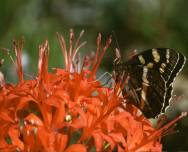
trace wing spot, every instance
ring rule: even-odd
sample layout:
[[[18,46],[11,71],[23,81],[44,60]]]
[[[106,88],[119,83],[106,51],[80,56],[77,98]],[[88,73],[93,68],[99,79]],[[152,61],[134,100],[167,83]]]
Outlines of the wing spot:
[[[161,65],[161,69],[162,67],[164,69],[166,66],[165,62],[164,64],[163,62]]]
[[[152,54],[155,62],[158,63],[160,60],[160,56],[157,49],[152,49]]]
[[[159,70],[161,74],[164,73],[164,69],[160,67]]]
[[[147,78],[148,68],[145,66],[143,69],[143,76],[142,74],[143,85],[149,86],[149,82]]]
[[[140,62],[140,63],[145,64],[145,60],[143,56],[141,55],[139,55],[138,58]]]
[[[141,91],[141,96],[144,101],[146,101],[146,94],[144,90]]]
[[[147,64],[147,68],[153,68],[153,66],[154,64],[150,62]]]
[[[170,49],[166,49],[166,62],[169,63],[170,53]]]
[[[166,65],[165,63],[162,63],[159,69],[159,70],[161,74],[164,73],[164,72]]]

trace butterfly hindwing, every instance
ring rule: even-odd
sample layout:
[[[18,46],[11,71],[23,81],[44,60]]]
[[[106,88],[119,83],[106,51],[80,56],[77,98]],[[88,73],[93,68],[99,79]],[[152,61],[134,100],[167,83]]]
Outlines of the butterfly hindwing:
[[[178,60],[176,65],[171,74],[169,79],[166,84],[166,89],[167,87],[166,93],[164,105],[162,109],[163,114],[164,113],[169,104],[169,102],[170,102],[173,90],[173,83],[176,77],[182,69],[186,61],[186,59],[182,54],[178,53]]]

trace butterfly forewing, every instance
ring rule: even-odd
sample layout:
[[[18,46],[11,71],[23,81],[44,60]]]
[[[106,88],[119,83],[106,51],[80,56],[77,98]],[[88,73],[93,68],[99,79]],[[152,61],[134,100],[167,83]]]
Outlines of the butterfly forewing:
[[[123,91],[131,96],[134,100],[133,104],[134,104],[143,112],[145,116],[149,118],[151,117],[155,117],[165,110],[169,103],[172,93],[172,84],[176,76],[180,71],[185,63],[185,57],[178,52],[171,49],[162,48],[158,48],[154,49],[150,49],[142,52],[134,56],[126,62],[115,65],[115,72],[120,74],[125,73],[130,76],[128,85],[130,90]]]

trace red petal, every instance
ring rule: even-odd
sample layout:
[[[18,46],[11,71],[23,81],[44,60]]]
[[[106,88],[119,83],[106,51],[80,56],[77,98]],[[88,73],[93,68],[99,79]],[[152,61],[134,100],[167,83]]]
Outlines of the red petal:
[[[140,143],[143,139],[144,138],[142,124],[138,122],[132,122],[132,126],[129,132],[128,131],[127,140],[127,144],[129,145],[129,149],[130,149],[139,144],[140,144]]]
[[[62,101],[57,109],[56,107],[55,115],[54,113],[53,118],[53,126],[55,126],[57,128],[61,127],[64,121],[65,115],[65,105]]]
[[[52,110],[51,106],[47,105],[46,103],[42,103],[42,105],[40,107],[44,122],[46,126],[50,126],[52,122],[52,118],[53,114],[52,116]]]
[[[43,123],[39,117],[32,113],[30,114],[24,119],[28,121],[26,122],[28,122],[32,125],[39,126],[43,126]]]
[[[45,151],[55,151],[55,146],[54,148],[55,144],[54,146],[55,138],[55,137],[54,133],[49,131],[44,128],[40,128],[38,131],[38,135],[40,142],[41,140],[41,145],[44,147]]]
[[[15,121],[9,116],[7,111],[1,111],[0,114],[0,118],[6,121],[14,123],[13,122]]]
[[[83,110],[79,108],[75,108],[74,110],[79,114],[79,117],[75,118],[77,119],[74,119],[72,124],[70,125],[73,126],[75,128],[81,128],[86,126],[87,124],[87,120],[86,115],[83,111]]]
[[[17,109],[16,110],[22,109],[23,108],[29,104],[31,102],[35,102],[33,98],[31,97],[20,97],[19,100],[19,104],[17,105]]]
[[[110,136],[106,135],[102,133],[101,136],[102,134],[103,139],[109,143],[111,147],[111,150],[113,150],[116,144],[115,143]]]
[[[125,149],[124,149],[120,146],[118,144],[118,152],[126,152]]]
[[[93,136],[95,143],[96,151],[99,152],[97,151],[102,151],[103,144],[103,140],[100,134],[96,132],[91,135]]]
[[[75,144],[70,146],[64,151],[67,152],[87,152],[87,150],[85,146],[80,144]]]
[[[64,150],[67,145],[68,137],[69,136],[65,135],[58,133],[56,136],[56,142],[55,147],[56,145],[56,150],[60,152],[64,151]]]
[[[151,142],[147,144],[136,150],[136,152],[146,151],[157,152],[161,152],[162,150],[162,144],[160,144],[157,140],[156,142],[154,141],[152,142]]]
[[[60,102],[61,102],[63,101],[59,101],[59,99],[53,95],[49,95],[51,96],[46,99],[48,100],[45,100],[46,104],[51,106],[58,107],[60,106]]]
[[[12,127],[11,129],[10,127],[9,133],[10,139],[11,137],[12,144],[16,146],[18,148],[20,149],[18,150],[22,150],[20,151],[24,150],[24,144],[19,138],[20,134],[18,130],[16,128]]]
[[[121,134],[123,133],[110,133],[109,136],[117,143],[121,143],[125,148],[127,145],[127,144],[123,135]]]

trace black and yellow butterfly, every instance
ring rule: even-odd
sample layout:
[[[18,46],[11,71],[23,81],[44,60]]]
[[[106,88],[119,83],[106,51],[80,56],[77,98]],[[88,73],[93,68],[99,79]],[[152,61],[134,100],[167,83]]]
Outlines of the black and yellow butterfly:
[[[121,81],[127,79],[127,84],[123,91],[123,96],[126,92],[126,94],[133,99],[133,104],[139,108],[147,118],[154,118],[160,114],[165,112],[165,110],[168,106],[171,99],[173,88],[173,82],[177,75],[182,69],[185,63],[186,59],[181,53],[172,49],[166,48],[153,48],[155,49],[150,49],[142,52],[133,56],[132,58],[125,62],[121,61],[120,57],[116,58],[114,65],[115,81]]]

